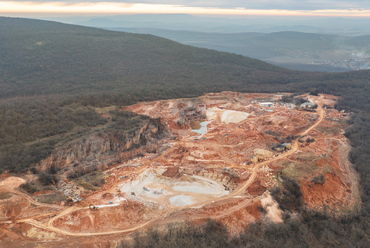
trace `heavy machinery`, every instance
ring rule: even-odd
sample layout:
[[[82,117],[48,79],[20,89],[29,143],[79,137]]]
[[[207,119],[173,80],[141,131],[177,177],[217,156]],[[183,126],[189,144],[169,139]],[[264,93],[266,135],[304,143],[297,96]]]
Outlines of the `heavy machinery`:
[[[93,210],[97,210],[100,208],[92,204],[89,204],[89,208]]]
[[[162,194],[163,193],[163,189],[159,190],[154,190],[154,192],[152,193],[157,194]]]
[[[145,187],[143,187],[143,190],[146,191],[150,191],[150,189]]]
[[[77,202],[77,200],[69,196],[68,196],[67,200],[72,201],[75,203]]]
[[[307,146],[311,143],[307,142],[305,143],[303,143],[299,146],[303,147]]]

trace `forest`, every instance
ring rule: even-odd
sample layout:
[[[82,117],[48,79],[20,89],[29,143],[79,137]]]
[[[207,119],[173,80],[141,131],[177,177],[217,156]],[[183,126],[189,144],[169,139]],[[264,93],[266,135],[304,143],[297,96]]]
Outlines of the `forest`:
[[[260,61],[237,55],[182,45],[172,41],[149,35],[130,34],[43,21],[0,17],[0,172],[6,171],[14,174],[39,173],[39,181],[46,185],[53,180],[54,171],[38,172],[33,168],[52,152],[56,146],[97,131],[128,130],[137,127],[147,118],[127,113],[111,112],[111,120],[100,115],[95,109],[110,106],[120,107],[142,101],[199,96],[208,92],[232,91],[247,92],[287,92],[298,93],[309,92],[334,94],[341,97],[336,107],[340,110],[344,109],[351,112],[350,126],[344,134],[351,140],[352,148],[350,159],[361,178],[362,206],[361,210],[348,216],[335,217],[328,213],[308,212],[300,202],[299,188],[292,179],[287,179],[282,192],[276,192],[275,197],[285,211],[296,211],[300,217],[286,218],[283,224],[271,224],[259,222],[252,225],[239,237],[230,237],[221,224],[210,220],[204,225],[194,227],[191,223],[168,227],[168,234],[152,230],[147,236],[134,239],[137,247],[368,247],[370,232],[370,154],[368,150],[370,143],[370,71],[361,71],[341,73],[312,73],[286,70]]]

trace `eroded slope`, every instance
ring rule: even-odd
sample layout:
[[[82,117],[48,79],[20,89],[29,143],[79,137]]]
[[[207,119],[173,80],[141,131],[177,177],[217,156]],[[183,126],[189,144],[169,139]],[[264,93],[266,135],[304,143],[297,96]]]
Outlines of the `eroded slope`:
[[[142,103],[124,108],[124,109],[160,120],[161,140],[149,141],[148,148],[153,141],[156,149],[139,151],[142,155],[105,171],[106,183],[100,190],[87,192],[76,190],[82,200],[76,203],[63,204],[41,204],[33,200],[36,196],[26,196],[14,188],[2,183],[2,192],[12,194],[3,197],[1,216],[4,241],[17,238],[25,240],[35,239],[34,230],[41,230],[46,233],[37,238],[41,240],[60,240],[70,237],[73,243],[90,236],[123,234],[151,226],[188,220],[199,223],[211,218],[223,222],[234,235],[257,219],[278,222],[284,221],[282,211],[293,213],[300,207],[330,211],[339,214],[355,209],[359,205],[358,182],[357,176],[348,160],[349,144],[342,131],[347,127],[345,114],[332,109],[337,98],[328,95],[312,96],[304,95],[300,97],[318,105],[317,109],[306,111],[281,101],[282,95],[264,94],[245,94],[230,92],[216,93],[193,99],[182,99]],[[80,148],[81,153],[61,152],[60,159],[50,158],[44,161],[44,166],[59,162],[65,167],[67,157],[79,158],[70,154],[85,154],[81,157],[105,158],[104,163],[109,163],[114,154],[102,157]],[[75,181],[64,180],[62,187],[75,184]],[[125,157],[125,149],[117,149],[121,157]],[[98,210],[89,208],[89,203],[98,206]],[[22,238],[15,233],[21,233],[28,238]]]

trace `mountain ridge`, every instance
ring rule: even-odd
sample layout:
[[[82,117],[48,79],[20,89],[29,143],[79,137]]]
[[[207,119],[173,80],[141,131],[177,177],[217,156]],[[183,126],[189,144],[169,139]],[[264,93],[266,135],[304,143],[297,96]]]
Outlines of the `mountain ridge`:
[[[0,77],[1,97],[59,94],[63,93],[74,94],[122,90],[133,93],[143,90],[149,94],[153,91],[159,91],[189,83],[189,87],[200,87],[205,90],[210,83],[214,85],[221,85],[228,81],[232,83],[264,83],[283,79],[299,73],[280,68],[258,60],[239,55],[192,47],[152,35],[132,34],[58,23],[28,19],[12,18],[0,18]]]

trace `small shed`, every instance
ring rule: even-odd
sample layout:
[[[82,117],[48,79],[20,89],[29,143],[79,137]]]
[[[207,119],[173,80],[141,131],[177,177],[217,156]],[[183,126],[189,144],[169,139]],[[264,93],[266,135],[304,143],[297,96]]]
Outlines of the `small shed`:
[[[302,104],[299,106],[302,108],[314,108],[315,106],[315,104],[310,102],[306,102]]]
[[[291,149],[292,144],[290,143],[284,143],[281,145],[287,149]]]

